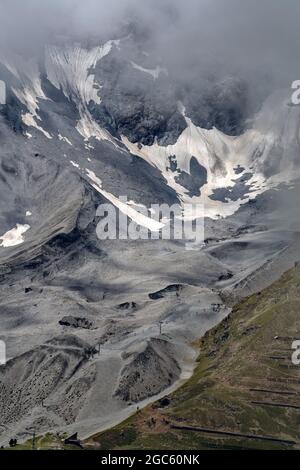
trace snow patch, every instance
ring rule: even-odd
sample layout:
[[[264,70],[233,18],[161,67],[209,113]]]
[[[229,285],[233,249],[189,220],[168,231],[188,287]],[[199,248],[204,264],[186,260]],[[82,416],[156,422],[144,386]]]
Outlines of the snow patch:
[[[17,224],[16,227],[10,230],[0,237],[0,241],[1,239],[2,241],[0,244],[1,247],[9,247],[16,246],[23,243],[24,239],[23,234],[27,232],[30,228],[30,226],[26,224],[25,225]]]
[[[168,73],[166,69],[159,66],[158,65],[155,69],[151,69],[145,68],[139,65],[132,61],[131,60],[131,65],[132,65],[134,69],[138,70],[144,73],[149,74],[153,77],[154,80],[158,79],[159,75],[162,73],[164,73],[166,75],[168,75]]]

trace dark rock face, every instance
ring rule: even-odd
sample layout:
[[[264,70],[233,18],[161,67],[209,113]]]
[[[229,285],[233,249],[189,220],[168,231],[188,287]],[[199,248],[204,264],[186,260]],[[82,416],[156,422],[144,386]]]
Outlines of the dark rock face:
[[[180,284],[175,284],[173,285],[167,286],[167,287],[161,290],[154,293],[150,293],[149,296],[149,298],[153,300],[157,300],[165,297],[166,295],[174,293],[176,294],[182,290],[183,286]]]
[[[60,325],[65,326],[77,328],[91,329],[93,326],[93,322],[87,319],[87,318],[82,317],[64,316],[59,322]]]
[[[234,170],[237,175],[242,173],[245,169],[246,168],[241,167],[243,166],[237,165],[236,169],[235,167]]]
[[[232,278],[233,276],[233,274],[229,272],[227,273],[221,274],[218,279],[220,280],[218,281],[224,281]]]
[[[182,250],[181,243],[147,243],[147,250],[142,242],[100,241],[96,235],[98,205],[107,201],[95,188],[87,174],[87,168],[101,179],[104,190],[115,196],[127,195],[128,200],[148,206],[153,203],[175,204],[180,198],[162,175],[159,168],[128,152],[122,142],[98,140],[92,130],[88,143],[76,127],[81,117],[81,96],[55,87],[41,70],[41,87],[47,99],[38,98],[37,128],[22,123],[22,114],[29,112],[12,92],[15,78],[6,70],[8,84],[8,105],[0,109],[0,216],[1,234],[18,224],[30,224],[23,245],[0,250],[1,330],[13,338],[9,357],[16,357],[0,375],[0,386],[4,387],[0,419],[14,425],[38,407],[42,408],[37,419],[49,420],[36,428],[48,430],[76,420],[86,399],[89,407],[90,389],[106,378],[111,381],[89,412],[100,420],[111,411],[107,403],[114,394],[126,401],[138,401],[161,391],[180,377],[177,348],[167,341],[152,338],[154,320],[157,333],[157,319],[171,317],[181,325],[190,292],[185,286],[222,284],[235,275],[235,251],[248,262],[250,245],[216,248],[207,255],[200,250],[191,257]],[[155,58],[145,58],[137,51],[124,51],[115,48],[90,71],[94,76],[101,103],[84,100],[84,116],[93,118],[115,137],[126,136],[130,141],[145,145],[166,145],[175,143],[189,121],[208,129],[215,126],[227,133],[241,132],[246,115],[246,89],[239,80],[212,81],[209,87],[198,86],[188,90],[170,74],[160,71]],[[192,156],[189,171],[179,170],[175,154],[169,156],[169,168],[176,180],[190,196],[199,196],[207,179],[207,170]],[[245,215],[241,214],[224,228],[211,222],[212,241],[237,233],[237,228],[255,214],[259,223],[258,212],[263,203],[255,202]],[[248,180],[252,175],[237,165],[234,191],[230,188],[222,188],[212,196],[224,200],[242,197],[250,189]],[[100,332],[105,358],[99,370],[91,359],[101,351],[94,348],[95,333]],[[121,360],[105,345],[110,342],[120,345]],[[131,333],[138,348],[132,353],[126,346]],[[159,299],[166,297],[173,312],[165,312]],[[150,327],[150,341],[140,329],[141,322]],[[216,156],[216,167],[222,169],[222,156]],[[189,306],[192,317],[190,331],[194,330],[194,309]],[[149,277],[155,279],[155,287],[149,287]],[[214,317],[219,316],[220,307],[216,304]],[[86,340],[68,336],[70,331]],[[40,324],[46,339],[40,337]],[[63,334],[62,338],[56,339],[57,331]],[[183,103],[186,113],[177,105]],[[156,310],[160,316],[148,314]],[[32,349],[24,355],[24,347]],[[167,398],[161,405],[167,406]]]

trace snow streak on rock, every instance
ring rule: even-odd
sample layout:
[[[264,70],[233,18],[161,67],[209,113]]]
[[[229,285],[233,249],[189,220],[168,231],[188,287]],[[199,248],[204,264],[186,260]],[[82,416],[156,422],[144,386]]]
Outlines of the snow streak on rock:
[[[93,119],[88,109],[88,105],[92,101],[98,104],[102,103],[99,94],[100,86],[96,83],[94,75],[91,71],[102,58],[109,54],[113,46],[118,47],[120,41],[109,41],[102,46],[86,49],[78,45],[67,46],[63,48],[53,46],[47,47],[46,52],[45,64],[47,77],[52,84],[58,89],[62,90],[66,98],[71,100],[77,105],[81,118],[77,125],[78,132],[87,140],[92,137],[102,140],[113,140],[108,132],[102,129]]]

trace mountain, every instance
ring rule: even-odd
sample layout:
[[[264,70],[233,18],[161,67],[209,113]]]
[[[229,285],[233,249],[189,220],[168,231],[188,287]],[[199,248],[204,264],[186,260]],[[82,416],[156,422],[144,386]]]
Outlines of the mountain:
[[[299,322],[298,311],[299,305],[298,288],[300,277],[299,266],[285,273],[278,281],[262,291],[248,297],[235,306],[229,316],[218,325],[204,335],[200,342],[200,352],[193,377],[174,393],[149,406],[112,430],[97,435],[87,441],[86,445],[91,448],[112,449],[257,449],[290,449],[299,447],[299,366],[292,363],[293,343],[295,337],[299,336]]]
[[[205,76],[195,85],[176,79],[139,33],[131,29],[123,35],[105,41],[80,43],[68,38],[49,45],[33,58],[0,52],[0,77],[7,87],[7,103],[0,107],[0,312],[0,330],[7,347],[8,363],[0,369],[2,397],[0,443],[5,445],[12,436],[25,440],[29,428],[40,433],[50,431],[79,432],[80,437],[86,437],[119,422],[140,406],[177,387],[192,371],[197,352],[194,341],[226,317],[235,301],[268,285],[293,264],[299,248],[298,196],[299,108],[289,105],[289,92],[278,90],[258,101],[249,103],[249,83],[243,78],[228,76]],[[119,240],[99,240],[96,230],[99,222],[98,206],[109,202],[137,226],[152,227],[150,206],[154,204],[179,204],[181,208],[194,203],[198,211],[192,217],[204,221],[204,241],[188,250],[185,239]]]

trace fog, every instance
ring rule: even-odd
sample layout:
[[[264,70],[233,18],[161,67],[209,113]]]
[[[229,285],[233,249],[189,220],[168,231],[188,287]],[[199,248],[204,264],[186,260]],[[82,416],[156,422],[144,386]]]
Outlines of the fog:
[[[205,69],[217,69],[224,68],[224,72],[265,76],[284,82],[299,78],[299,47],[300,31],[298,25],[300,14],[300,1],[294,0],[204,0],[115,0],[0,0],[1,9],[0,24],[0,41],[2,49],[23,51],[22,53],[33,54],[47,42],[55,42],[67,37],[81,41],[90,38],[98,38],[117,37],[125,22],[134,21],[151,39],[154,50],[175,74],[188,74],[195,77]]]

